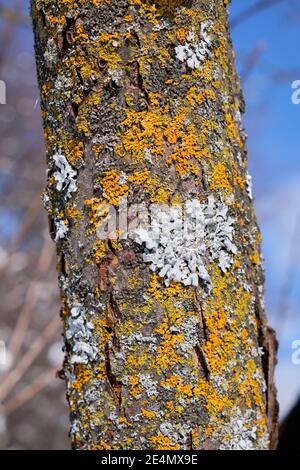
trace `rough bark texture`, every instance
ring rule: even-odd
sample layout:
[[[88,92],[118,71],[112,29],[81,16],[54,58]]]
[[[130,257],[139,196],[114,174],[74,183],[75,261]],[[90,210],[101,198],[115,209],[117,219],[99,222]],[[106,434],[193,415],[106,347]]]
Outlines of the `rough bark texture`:
[[[263,271],[260,250],[260,236],[253,207],[241,115],[244,105],[235,66],[228,25],[227,0],[200,1],[82,0],[32,0],[38,75],[47,148],[48,184],[43,198],[50,218],[50,230],[57,243],[59,280],[61,289],[65,344],[64,374],[71,413],[71,435],[73,447],[77,449],[273,449],[277,438],[277,406],[273,381],[276,346],[273,332],[267,328],[263,304]],[[171,278],[165,246],[148,247],[145,240],[122,239],[102,241],[97,238],[96,229],[102,219],[97,207],[103,202],[118,207],[126,196],[128,203],[183,205],[189,200],[201,202],[204,235],[201,244],[201,256],[191,278],[184,278],[187,261],[183,260],[175,280]],[[173,247],[177,240],[170,239],[168,244],[180,258],[190,246]],[[155,267],[159,251],[167,265]]]

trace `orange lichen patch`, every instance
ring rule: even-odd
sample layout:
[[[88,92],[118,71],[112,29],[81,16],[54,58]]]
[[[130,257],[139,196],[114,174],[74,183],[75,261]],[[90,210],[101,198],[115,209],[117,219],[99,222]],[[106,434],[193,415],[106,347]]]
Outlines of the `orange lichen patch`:
[[[76,55],[69,58],[69,65],[71,65],[70,71],[75,71],[79,69],[81,74],[87,77],[93,75],[96,77],[100,77],[100,72],[97,64],[99,59],[105,62],[111,70],[116,70],[121,64],[122,60],[112,42],[120,38],[119,33],[103,33],[98,37],[94,38],[90,38],[83,31],[82,25],[78,27],[73,41],[82,44],[84,44],[87,49],[88,54],[87,55],[88,59],[80,52]]]
[[[111,332],[112,324],[112,323],[107,316],[106,312],[106,317],[102,319],[96,320],[94,321],[95,333],[96,336],[99,343],[99,348],[103,349],[106,344],[111,341],[113,337],[113,333]],[[98,378],[99,378],[103,377],[105,370],[105,366],[103,362],[98,368]]]
[[[144,365],[148,360],[149,362],[149,352],[148,348],[145,348],[144,352],[139,351],[136,355],[134,354],[128,355],[126,363],[128,367],[134,367],[138,366],[140,367]]]
[[[122,144],[117,147],[117,152],[120,157],[124,157],[128,155],[134,160],[132,161],[140,162],[144,160],[147,152],[148,152],[155,158],[164,155],[165,151],[163,143],[163,139],[162,130],[164,126],[163,118],[157,110],[143,111],[137,111],[130,109],[125,109],[126,117],[122,123],[125,129],[121,136]]]
[[[68,218],[73,220],[73,221],[77,219],[82,217],[77,207],[67,207],[67,214]]]
[[[184,3],[184,0],[156,0],[155,4],[156,3],[157,4],[160,11],[168,12],[172,12],[182,4]]]
[[[193,159],[199,162],[204,159],[208,157],[208,152],[200,147],[198,139],[196,130],[194,125],[190,124],[186,129],[186,132],[182,131],[180,137],[180,143],[175,146],[171,155],[167,160],[167,164],[174,163],[177,172],[181,176],[188,174],[193,174],[198,175],[200,172],[200,168],[192,162]]]
[[[165,204],[169,203],[170,199],[170,193],[164,188],[163,187],[159,187],[151,192],[151,194],[149,198],[150,202],[151,202],[155,204]]]
[[[261,389],[261,385],[260,381],[249,376],[245,380],[240,383],[238,388],[241,395],[245,400],[245,402],[248,408],[252,408],[254,403],[258,407],[264,412],[265,410],[265,404],[263,403]],[[256,371],[256,365],[255,368]]]
[[[156,358],[158,368],[163,370],[167,369],[173,365],[182,363],[183,359],[176,351],[176,346],[184,341],[184,336],[180,335],[172,335],[172,333],[166,330],[162,335],[163,339],[160,343],[160,345],[157,349],[157,353]],[[163,323],[156,331],[158,333],[164,329]]]
[[[200,140],[201,144],[206,151],[207,143],[208,138],[213,138],[215,130],[216,132],[217,130],[217,126],[215,120],[211,118],[211,119],[208,120],[204,119],[201,120],[200,131]]]
[[[265,414],[263,414],[256,420],[252,423],[258,427],[257,432],[258,436],[261,437],[265,434],[265,432],[267,425]]]
[[[50,23],[54,25],[61,25],[65,24],[66,20],[65,16],[64,15],[62,16],[56,17],[52,15],[48,15],[47,18]]]
[[[129,382],[131,387],[130,394],[134,397],[136,397],[142,394],[144,390],[144,389],[139,383],[139,377],[136,375],[134,375],[129,378]]]
[[[92,79],[90,78],[99,79],[100,75],[99,69],[97,65],[97,60],[92,55],[88,57],[81,55],[83,53],[79,53],[73,56],[73,55],[66,58],[65,66],[67,67],[74,82],[78,79],[78,73],[82,79]],[[86,98],[82,92],[80,95],[75,95],[72,100],[79,106]]]
[[[226,126],[227,124],[226,131],[229,138],[233,143],[237,143],[242,149],[243,145],[243,142],[241,138],[240,133],[234,120],[230,112],[226,112],[225,119],[226,117]]]
[[[214,131],[216,127],[214,122],[201,120],[201,133],[197,132],[195,124],[191,123],[189,108],[186,103],[200,106],[205,101],[215,98],[215,92],[211,90],[197,92],[196,87],[191,87],[190,91],[186,100],[182,100],[182,104],[178,109],[174,117],[170,118],[170,111],[168,106],[160,107],[161,96],[157,93],[149,93],[151,108],[146,111],[137,111],[133,109],[125,109],[126,117],[122,123],[124,129],[120,135],[120,144],[116,150],[120,157],[130,158],[134,163],[138,163],[149,157],[159,162],[159,157],[168,156],[166,161],[167,165],[174,164],[177,172],[181,177],[187,174],[199,175],[200,171],[199,163],[210,156],[207,149],[206,140],[210,133]]]
[[[112,446],[104,441],[102,438],[99,443],[100,444],[93,443],[90,448],[90,449],[95,451],[100,450],[113,450]]]
[[[131,427],[132,425],[132,423],[124,416],[122,416],[118,418],[118,420],[121,425],[126,425],[124,426]]]
[[[50,128],[46,128],[44,132],[45,137],[47,144],[52,148],[59,148],[61,152],[67,159],[71,166],[76,166],[76,164],[82,160],[84,155],[84,147],[82,142],[71,138],[66,132],[60,130],[59,136],[55,135]]]
[[[128,176],[128,182],[139,185],[143,185],[148,181],[150,173],[149,170],[145,169],[147,170],[138,171]]]
[[[205,62],[204,62],[202,67],[198,69],[194,69],[192,73],[193,77],[204,81],[205,85],[208,85],[213,84],[213,73],[215,65],[215,61],[212,59]],[[184,76],[183,74],[182,78],[189,80],[190,76],[188,75]]]
[[[151,420],[155,419],[157,415],[156,414],[154,411],[148,410],[142,408],[141,411],[141,412],[143,416],[144,417],[149,420]]]
[[[164,49],[161,49],[160,53],[157,55],[157,59],[161,61],[160,62],[161,67],[166,67],[168,59],[171,57],[169,51]]]
[[[183,41],[182,42],[186,40],[186,36],[187,36],[186,30],[183,27],[179,28],[176,32],[176,37],[179,41]]]
[[[178,375],[174,376],[171,376],[161,381],[160,384],[162,387],[169,388],[175,388],[182,380],[183,379],[179,376]]]
[[[68,159],[69,163],[73,166],[75,166],[83,157],[84,153],[83,148],[83,142],[69,141],[68,148],[69,148]]]
[[[53,83],[49,80],[48,82],[44,83],[41,89],[41,94],[46,97],[47,97],[51,90],[53,86]],[[47,130],[46,128],[45,135],[48,130],[49,132],[49,127]]]
[[[149,441],[153,447],[154,450],[179,450],[181,445],[177,444],[172,444],[172,442],[170,438],[163,435],[164,434],[159,433],[158,435],[150,436]]]
[[[79,44],[85,44],[88,40],[89,36],[88,35],[85,31],[82,23],[81,22],[77,22],[75,26],[75,33],[73,38],[73,42]]]
[[[89,116],[90,112],[88,108],[84,107],[80,109],[76,122],[76,127],[79,133],[80,133],[86,136],[91,136],[92,134],[89,122]]]
[[[186,288],[179,283],[172,282],[169,287],[162,286],[161,281],[157,275],[152,275],[149,288],[147,292],[149,299],[147,304],[143,309],[145,313],[150,312],[156,304],[162,309],[163,315],[162,320],[155,329],[155,333],[160,336],[160,341],[155,356],[152,357],[153,367],[159,372],[170,370],[175,364],[179,365],[187,361],[178,351],[178,347],[185,339],[183,334],[175,334],[170,329],[171,326],[180,325],[186,317],[193,315],[193,312],[187,312],[180,302],[185,299],[192,299],[192,290]]]
[[[234,333],[235,333],[235,326],[228,323],[228,309],[230,305],[226,303],[227,287],[228,282],[218,274],[216,274],[214,280],[214,286],[211,298],[208,299],[206,306],[206,320],[209,333],[209,338],[204,347],[210,369],[212,373],[219,375],[229,362],[234,352],[236,344]]]
[[[109,214],[109,209],[106,202],[99,199],[101,198],[93,198],[84,201],[85,205],[88,209],[90,217],[89,226],[87,230],[88,233],[96,232],[100,227],[100,226],[106,222]]]
[[[172,191],[168,184],[160,181],[158,175],[151,176],[151,173],[147,170],[142,171],[138,171],[128,176],[128,182],[138,185],[142,185],[144,192],[148,195],[150,203],[165,204],[170,203],[171,199],[175,199],[171,196]],[[180,203],[180,201],[177,202]]]
[[[182,300],[186,298],[192,299],[193,294],[188,288],[184,287],[181,283],[173,281],[169,284],[171,285],[167,287],[163,287],[161,278],[156,274],[152,274],[150,280],[150,284],[147,293],[151,296],[154,301],[158,300],[166,306],[169,307],[174,306],[174,299],[178,299],[178,301]]]
[[[192,388],[193,387],[189,384],[179,384],[176,388],[178,394],[183,397],[192,397],[194,394]]]
[[[260,254],[259,251],[255,251],[249,258],[251,262],[255,265],[259,265],[261,262],[260,258]]]
[[[96,159],[98,159],[100,154],[103,150],[103,145],[101,144],[94,144],[92,147],[92,152],[93,150]]]
[[[93,256],[95,260],[96,263],[99,264],[101,263],[103,259],[106,255],[108,251],[108,248],[107,241],[103,240],[99,240],[95,242],[93,246]]]
[[[99,41],[103,42],[110,41],[114,40],[119,38],[119,33],[115,32],[114,33],[110,33],[104,32],[106,33],[101,33],[99,37]]]
[[[81,364],[76,364],[75,368],[74,369],[75,376],[75,380],[76,381],[72,382],[71,387],[77,391],[77,392],[81,392],[83,388],[86,384],[90,382],[93,377],[93,373],[91,368],[88,366]]]
[[[235,168],[234,167],[232,172],[233,176],[233,182],[234,186],[239,186],[242,190],[245,186],[245,179],[241,176],[238,174],[238,170]]]
[[[246,344],[248,343],[246,343],[249,337],[248,331],[244,328],[241,333],[241,338],[245,346]]]
[[[173,402],[169,401],[167,401],[166,405],[168,410],[171,412],[175,411],[174,410],[174,406]]]
[[[227,396],[221,395],[217,392],[210,382],[200,378],[197,384],[194,388],[193,391],[194,396],[204,397],[205,406],[213,422],[213,418],[222,411],[227,410],[233,407],[234,403],[232,399]]]
[[[182,142],[178,145],[175,146],[172,155],[167,159],[167,164],[175,163],[175,167],[177,172],[181,176],[188,174],[193,174],[198,175],[200,172],[200,168],[195,165],[191,160],[193,158],[197,158],[196,155],[200,156],[199,151],[196,146],[197,140],[196,135],[192,134],[182,136]]]
[[[229,194],[232,192],[232,187],[230,183],[229,178],[226,167],[223,163],[218,163],[214,166],[213,171],[211,177],[211,185],[210,185],[212,190],[217,190],[222,189],[226,190]]]
[[[183,109],[185,108],[180,108],[173,119],[171,121],[169,126],[165,129],[164,134],[166,139],[169,144],[174,144],[180,139],[183,134],[184,125],[186,118],[186,110]]]
[[[191,87],[188,93],[186,98],[191,107],[200,106],[204,103],[210,100],[216,100],[216,93],[211,89],[210,88],[202,90],[199,91],[199,87],[194,86],[192,87]]]
[[[121,174],[120,176],[115,169],[105,172],[104,176],[101,182],[103,189],[103,197],[107,203],[117,206],[121,205],[120,204],[120,197],[128,195],[128,185],[120,183]]]

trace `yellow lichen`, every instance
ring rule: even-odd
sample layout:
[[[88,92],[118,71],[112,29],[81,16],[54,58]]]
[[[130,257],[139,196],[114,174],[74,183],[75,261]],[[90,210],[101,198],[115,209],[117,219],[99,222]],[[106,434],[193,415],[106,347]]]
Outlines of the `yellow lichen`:
[[[156,414],[154,411],[148,410],[142,408],[141,411],[141,412],[143,416],[144,417],[149,420],[151,420],[155,419],[157,415]]]
[[[172,444],[172,442],[170,438],[160,433],[158,435],[150,436],[149,441],[153,447],[154,450],[179,450],[180,448],[179,444]]]
[[[230,183],[228,174],[225,165],[222,163],[218,163],[214,166],[211,181],[211,189],[216,190],[223,189],[230,193],[232,192],[232,188]]]
[[[115,169],[105,172],[104,176],[101,182],[103,189],[103,196],[107,203],[117,206],[121,205],[120,204],[121,197],[127,196],[129,187],[125,184],[120,183],[120,176]]]
[[[70,386],[78,392],[82,392],[81,391],[86,384],[90,382],[93,376],[93,373],[90,367],[82,364],[76,364],[74,371],[75,375],[75,381]]]

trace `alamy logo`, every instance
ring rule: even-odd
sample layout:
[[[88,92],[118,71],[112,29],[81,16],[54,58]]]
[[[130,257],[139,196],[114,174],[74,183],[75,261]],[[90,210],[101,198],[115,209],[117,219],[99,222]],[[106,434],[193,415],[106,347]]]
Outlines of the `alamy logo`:
[[[295,80],[292,84],[292,89],[295,90],[292,94],[291,99],[293,104],[298,105],[300,104],[300,80]]]
[[[294,349],[295,350],[292,355],[291,359],[293,364],[295,365],[299,365],[300,363],[300,340],[294,340],[292,344],[292,349]]]
[[[4,81],[0,80],[0,104],[6,104],[6,85]]]

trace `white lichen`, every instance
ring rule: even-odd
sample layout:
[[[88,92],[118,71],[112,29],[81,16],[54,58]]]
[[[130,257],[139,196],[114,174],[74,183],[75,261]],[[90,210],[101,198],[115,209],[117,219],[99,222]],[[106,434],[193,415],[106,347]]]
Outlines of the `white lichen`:
[[[140,374],[139,377],[139,382],[141,386],[145,389],[145,392],[149,397],[158,395],[157,386],[157,381],[152,379],[150,375],[151,374]]]
[[[75,178],[77,174],[76,170],[73,169],[67,160],[65,156],[60,153],[56,153],[53,157],[55,164],[58,169],[59,170],[54,173],[54,177],[56,182],[56,189],[59,191],[65,191],[65,198],[68,199],[71,197],[71,193],[76,192],[77,188]]]
[[[251,175],[247,172],[246,179],[246,187],[247,193],[251,201],[253,198],[253,184]]]
[[[165,421],[161,423],[159,428],[161,433],[168,438],[175,444],[178,444],[182,446],[186,445],[186,444],[191,432],[191,428],[192,427],[187,424],[182,424],[179,426],[174,423],[174,422],[169,421]]]
[[[67,225],[64,220],[60,219],[55,219],[55,231],[56,229],[55,237],[55,241],[57,241],[62,239],[65,237],[69,230]]]
[[[224,430],[226,437],[220,447],[220,450],[264,450],[268,449],[269,440],[267,431],[265,432],[263,437],[258,436],[258,426],[251,424],[260,418],[254,410],[247,410],[243,412],[239,408],[234,408],[232,411],[230,422],[224,425]],[[227,436],[231,436],[228,440]]]
[[[212,260],[218,260],[219,266],[224,273],[230,269],[232,262],[232,254],[236,254],[237,250],[236,246],[232,243],[233,237],[233,219],[228,216],[228,208],[225,204],[219,203],[215,204],[213,196],[208,198],[208,205],[205,211],[206,221],[206,233],[208,241],[208,244]]]
[[[188,41],[185,44],[176,46],[175,51],[177,59],[182,62],[186,62],[187,66],[192,69],[196,69],[200,68],[201,64],[206,59],[211,55],[211,40],[209,35],[207,31],[208,23],[202,23],[200,31],[200,42],[195,42],[194,33],[190,33],[187,38]]]
[[[137,243],[144,244],[146,249],[143,258],[145,262],[151,263],[150,268],[164,278],[166,285],[172,280],[188,285],[199,286],[199,279],[207,284],[210,284],[210,279],[202,260],[206,248],[204,243],[205,227],[205,220],[201,204],[197,201],[191,201],[186,204],[186,222],[183,227],[183,221],[182,212],[179,207],[172,207],[168,209],[155,212],[153,211],[151,229],[143,228],[138,228],[135,233],[135,239]]]
[[[237,251],[233,241],[233,221],[228,215],[228,207],[222,203],[215,203],[214,198],[210,197],[207,204],[202,204],[197,200],[186,201],[184,209],[184,214],[179,206],[162,208],[155,206],[156,210],[152,210],[151,219],[151,226],[143,226],[136,229],[133,237],[137,243],[144,246],[143,260],[150,264],[150,270],[158,273],[160,277],[164,278],[165,284],[169,285],[170,281],[181,282],[185,285],[197,286],[202,285],[208,292],[211,287],[211,281],[204,262],[208,257],[210,261],[217,260],[222,271],[226,272],[232,264],[232,255]]]
[[[86,364],[95,359],[97,355],[97,347],[93,345],[93,336],[92,332],[94,328],[93,324],[87,320],[84,308],[78,303],[72,306],[70,310],[71,314],[68,320],[68,326],[66,330],[66,339],[72,341],[71,352],[71,364]]]
[[[44,52],[44,59],[47,66],[50,67],[57,62],[58,54],[59,53],[56,41],[55,42],[54,38],[49,38],[47,42],[46,48]]]

